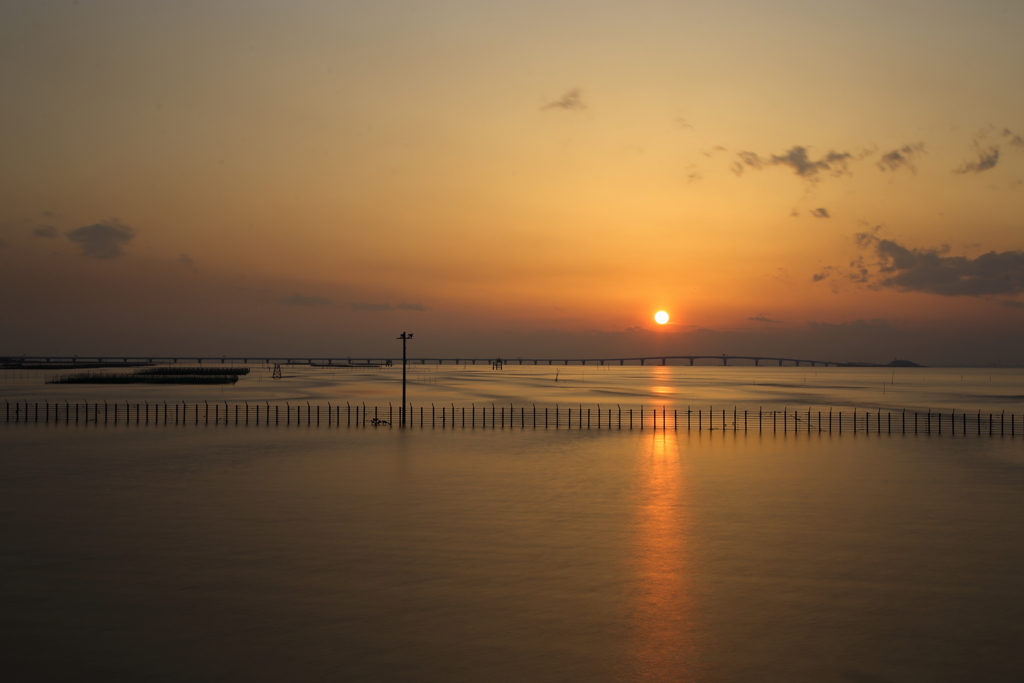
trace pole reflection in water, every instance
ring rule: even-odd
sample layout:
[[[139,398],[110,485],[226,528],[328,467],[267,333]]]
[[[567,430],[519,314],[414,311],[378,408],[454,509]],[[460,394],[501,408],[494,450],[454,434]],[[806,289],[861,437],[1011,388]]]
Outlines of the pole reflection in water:
[[[636,511],[631,629],[635,680],[654,681],[693,681],[699,679],[696,635],[696,608],[693,589],[693,541],[688,499],[687,465],[681,456],[679,438],[673,432],[660,432],[642,440],[638,457],[638,499]]]

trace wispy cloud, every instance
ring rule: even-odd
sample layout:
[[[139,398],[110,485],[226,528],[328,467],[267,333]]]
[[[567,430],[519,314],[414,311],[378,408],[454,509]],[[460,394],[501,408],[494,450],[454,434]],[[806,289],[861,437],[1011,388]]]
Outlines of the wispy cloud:
[[[386,303],[350,303],[351,309],[363,311],[383,311],[394,310],[392,305]]]
[[[58,237],[58,233],[55,227],[50,225],[33,228],[31,232],[33,236],[46,239],[55,239]]]
[[[776,320],[771,319],[763,316],[753,316],[748,318],[748,320],[753,321],[767,323],[771,323],[775,324],[782,323],[782,321]]]
[[[1024,251],[989,252],[974,258],[946,255],[950,248],[909,248],[892,240],[882,239],[871,233],[857,233],[856,238],[858,245],[873,252],[879,261],[871,266],[874,270],[872,282],[877,286],[911,292],[922,292],[945,296],[974,296],[1011,295],[1024,292]]]
[[[582,90],[579,88],[574,88],[567,91],[557,100],[550,101],[541,107],[542,110],[555,109],[560,109],[570,111],[583,111],[587,109],[587,105],[582,100]]]
[[[834,176],[840,176],[848,173],[848,162],[852,157],[852,153],[831,151],[817,159],[811,159],[805,146],[794,146],[781,155],[772,155],[768,157],[763,157],[754,152],[742,151],[737,154],[739,160],[733,164],[733,171],[740,176],[747,167],[759,170],[769,166],[784,166],[790,168],[800,177],[813,182],[820,179],[821,174],[827,172]]]
[[[402,310],[419,311],[427,311],[426,307],[420,303],[398,303],[397,308]]]
[[[828,279],[832,274],[835,269],[831,266],[827,266],[821,270],[817,273],[813,274],[811,278],[813,282],[819,282]]]
[[[198,270],[193,259],[186,254],[181,254],[177,260],[178,263],[182,265],[186,268],[193,273],[198,273]]]
[[[914,163],[915,156],[919,153],[923,153],[924,149],[923,143],[915,143],[892,150],[882,155],[877,163],[880,170],[885,171],[894,172],[900,169],[905,168],[912,172],[916,172],[916,167]]]
[[[827,209],[823,207],[811,210],[811,215],[815,217],[822,218],[830,218],[830,215]]]
[[[312,296],[308,296],[296,293],[277,302],[283,305],[308,307],[325,306],[332,305],[332,301],[326,298]]]
[[[730,151],[725,147],[720,145],[716,145],[709,149],[703,149],[699,150],[702,155],[709,158],[714,156],[720,153],[724,153]]]
[[[110,259],[124,254],[123,247],[132,241],[135,236],[135,230],[129,226],[122,224],[116,219],[112,219],[104,223],[98,223],[74,229],[68,232],[67,236],[69,240],[79,245],[82,255],[100,259]]]
[[[993,168],[999,163],[1003,146],[1024,148],[1024,138],[1007,128],[998,130],[993,126],[988,126],[977,133],[972,142],[977,156],[976,160],[963,163],[952,172],[959,174],[980,173]]]
[[[992,146],[986,149],[978,151],[978,158],[976,161],[966,162],[953,171],[959,174],[976,173],[980,173],[993,168],[998,164],[1000,154],[1000,150],[998,146]]]
[[[1019,301],[1015,300],[1005,300],[1000,303],[1004,306],[1012,308],[1024,308],[1024,302]]]

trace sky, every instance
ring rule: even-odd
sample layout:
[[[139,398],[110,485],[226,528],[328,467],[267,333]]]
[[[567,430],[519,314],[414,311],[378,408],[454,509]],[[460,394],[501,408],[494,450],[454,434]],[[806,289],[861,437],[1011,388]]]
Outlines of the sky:
[[[782,355],[824,360],[886,362],[898,357],[930,365],[1024,365],[1024,40],[1024,3],[998,0],[722,1],[295,1],[7,0],[0,4],[0,280],[4,294],[0,354],[386,356],[399,352],[398,333],[414,332],[413,356],[602,357],[692,353]],[[659,309],[672,315],[664,327],[652,320]]]

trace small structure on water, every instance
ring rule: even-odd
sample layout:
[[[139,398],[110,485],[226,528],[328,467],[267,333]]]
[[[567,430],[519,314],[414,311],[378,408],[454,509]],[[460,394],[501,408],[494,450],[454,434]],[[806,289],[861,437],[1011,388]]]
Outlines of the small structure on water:
[[[140,370],[131,373],[89,372],[54,376],[46,382],[52,384],[135,384],[139,383],[156,384],[182,384],[186,385],[233,384],[237,382],[240,375],[248,374],[250,370],[246,367],[217,368],[205,367],[194,368],[180,367],[159,367]]]

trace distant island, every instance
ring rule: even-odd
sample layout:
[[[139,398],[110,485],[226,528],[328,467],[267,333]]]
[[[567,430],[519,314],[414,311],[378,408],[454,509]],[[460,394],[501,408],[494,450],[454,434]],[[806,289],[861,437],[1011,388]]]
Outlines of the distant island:
[[[840,367],[923,367],[927,367],[908,360],[899,359],[895,359],[887,364],[881,364],[862,362],[841,363],[837,364]]]
[[[907,360],[895,359],[886,365],[889,367],[925,367],[914,362]]]

